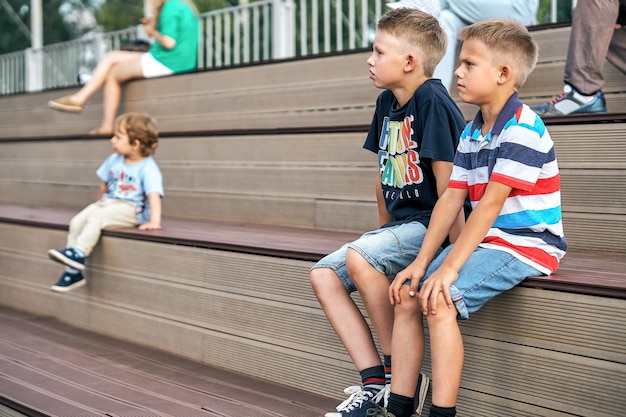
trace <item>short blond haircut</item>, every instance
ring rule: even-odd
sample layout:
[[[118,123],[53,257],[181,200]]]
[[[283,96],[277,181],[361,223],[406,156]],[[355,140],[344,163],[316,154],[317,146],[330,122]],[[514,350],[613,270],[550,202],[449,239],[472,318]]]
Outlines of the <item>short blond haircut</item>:
[[[463,41],[473,39],[480,41],[488,48],[492,56],[492,60],[495,65],[507,64],[511,66],[515,76],[514,85],[517,90],[524,84],[528,76],[534,70],[538,56],[538,46],[525,26],[516,21],[508,19],[491,19],[478,22],[463,28],[459,34],[459,39]]]
[[[155,122],[147,113],[136,113],[130,112],[118,116],[115,121],[115,128],[124,130],[128,136],[131,145],[138,141],[140,144],[140,151],[142,156],[146,157],[154,154],[158,145],[158,130]]]
[[[447,42],[445,33],[439,24],[436,18],[429,14],[414,9],[404,8],[392,9],[382,16],[377,25],[377,30],[386,32],[399,39],[407,49],[413,50],[417,55],[421,62],[424,73],[427,77],[432,77],[434,70],[444,55],[447,47]]]

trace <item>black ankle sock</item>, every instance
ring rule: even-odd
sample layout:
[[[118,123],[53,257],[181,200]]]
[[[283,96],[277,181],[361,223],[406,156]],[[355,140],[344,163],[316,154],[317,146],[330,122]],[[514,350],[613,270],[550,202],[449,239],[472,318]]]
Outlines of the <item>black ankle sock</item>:
[[[359,372],[361,377],[362,383],[364,387],[367,386],[377,385],[384,386],[385,384],[385,373],[383,365],[379,365],[373,367],[367,368]]]
[[[429,417],[455,417],[456,415],[456,408],[454,407],[447,407],[449,408],[440,407],[434,405],[431,406]]]
[[[387,409],[388,412],[393,413],[397,417],[411,416],[414,412],[413,405],[413,398],[400,395],[399,394],[391,393],[389,399]]]

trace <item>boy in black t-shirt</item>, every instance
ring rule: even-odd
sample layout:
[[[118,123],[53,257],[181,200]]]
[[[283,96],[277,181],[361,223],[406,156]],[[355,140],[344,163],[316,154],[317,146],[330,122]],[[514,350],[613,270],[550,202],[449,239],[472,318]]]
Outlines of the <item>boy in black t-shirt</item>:
[[[377,88],[385,89],[377,99],[376,110],[363,148],[377,154],[378,178],[376,188],[380,228],[365,234],[319,261],[311,270],[310,276],[312,287],[328,319],[350,355],[362,378],[362,385],[345,389],[350,398],[337,407],[337,411],[327,413],[325,417],[364,417],[375,402],[385,404],[391,373],[391,337],[393,322],[393,310],[387,298],[390,281],[417,256],[435,203],[447,186],[458,139],[465,125],[464,118],[440,80],[430,79],[446,48],[446,38],[436,18],[420,11],[403,8],[389,11],[380,19],[372,53],[368,60],[370,77]],[[382,362],[365,319],[349,294],[358,290],[370,314],[370,318],[379,338],[384,358]],[[430,380],[422,374],[416,393],[416,409],[421,410]],[[450,235],[452,241],[460,232],[465,217],[461,211]]]

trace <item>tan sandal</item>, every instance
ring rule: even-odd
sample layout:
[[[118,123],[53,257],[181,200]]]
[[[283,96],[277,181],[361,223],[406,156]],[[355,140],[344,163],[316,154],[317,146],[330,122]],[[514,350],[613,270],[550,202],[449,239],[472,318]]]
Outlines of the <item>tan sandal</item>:
[[[48,107],[56,110],[75,113],[79,113],[83,111],[84,106],[76,103],[71,100],[69,95],[56,100],[52,100],[48,102]]]
[[[110,136],[114,133],[113,132],[102,127],[98,127],[90,131],[89,134],[93,136]]]

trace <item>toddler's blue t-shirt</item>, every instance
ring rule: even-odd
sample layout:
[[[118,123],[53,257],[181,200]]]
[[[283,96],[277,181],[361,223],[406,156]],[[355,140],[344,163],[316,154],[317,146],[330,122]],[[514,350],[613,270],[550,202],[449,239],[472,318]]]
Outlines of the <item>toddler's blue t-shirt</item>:
[[[147,195],[156,191],[162,198],[164,194],[161,172],[154,159],[150,156],[139,162],[130,164],[124,163],[124,156],[114,153],[107,158],[99,168],[97,172],[98,177],[106,183],[106,192],[102,198],[109,198],[127,200],[135,203],[137,220],[139,224],[143,224],[149,221],[150,215],[150,209]]]

